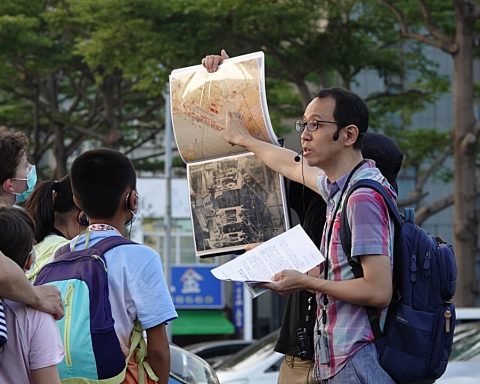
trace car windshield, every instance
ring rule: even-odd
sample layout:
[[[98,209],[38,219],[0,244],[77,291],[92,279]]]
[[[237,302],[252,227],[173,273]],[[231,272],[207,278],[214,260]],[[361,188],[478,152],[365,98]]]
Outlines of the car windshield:
[[[223,362],[215,369],[224,371],[229,370],[239,370],[253,365],[254,363],[264,359],[272,354],[273,349],[279,334],[278,330],[261,339],[253,344],[243,349]]]
[[[174,345],[170,345],[171,364],[170,375],[174,378],[183,383],[194,384],[219,384],[215,373],[213,370],[207,363],[195,355]]]
[[[456,325],[453,347],[450,359],[450,361],[466,361],[474,359],[480,359],[480,322],[476,321],[477,322],[469,322]]]

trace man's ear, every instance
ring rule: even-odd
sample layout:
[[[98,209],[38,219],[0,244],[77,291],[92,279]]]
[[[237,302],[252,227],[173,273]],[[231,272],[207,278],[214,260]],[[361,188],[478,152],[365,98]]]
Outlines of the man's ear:
[[[345,134],[345,145],[348,146],[352,146],[356,142],[358,138],[360,133],[358,128],[355,124],[350,124],[344,128]]]

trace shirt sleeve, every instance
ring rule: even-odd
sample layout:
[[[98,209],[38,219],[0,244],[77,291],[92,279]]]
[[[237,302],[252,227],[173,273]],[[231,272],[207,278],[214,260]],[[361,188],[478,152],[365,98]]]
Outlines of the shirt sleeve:
[[[29,308],[27,310],[30,318],[29,325],[29,332],[30,350],[29,354],[30,364],[30,369],[33,370],[56,365],[61,362],[64,356],[64,350],[56,323],[54,319],[51,315]]]
[[[373,255],[379,255],[392,256],[392,243],[393,225],[390,221],[387,207],[382,196],[375,191],[365,188],[360,188],[353,193],[348,200],[347,205],[347,216],[350,226],[352,234],[352,256]]]
[[[148,329],[153,327],[170,321],[178,317],[173,304],[169,290],[168,290],[162,266],[160,255],[148,247],[142,247],[137,250],[142,254],[139,254],[137,260],[141,260],[141,265],[136,269],[135,276],[129,283],[129,288],[137,313],[138,318],[141,324],[143,329]]]

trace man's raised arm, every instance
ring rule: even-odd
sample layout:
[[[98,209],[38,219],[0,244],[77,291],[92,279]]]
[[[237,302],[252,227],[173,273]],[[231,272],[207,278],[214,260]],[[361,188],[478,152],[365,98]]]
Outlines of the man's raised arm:
[[[233,112],[227,112],[225,129],[221,130],[221,135],[227,142],[241,146],[252,152],[271,169],[281,174],[288,179],[304,184],[313,190],[317,190],[316,177],[323,172],[319,168],[310,166],[302,162],[297,162],[294,160],[297,154],[293,151],[278,146],[255,138],[246,129],[240,114]],[[223,49],[220,55],[209,55],[202,59],[202,63],[209,72],[215,72],[226,58],[230,58]]]

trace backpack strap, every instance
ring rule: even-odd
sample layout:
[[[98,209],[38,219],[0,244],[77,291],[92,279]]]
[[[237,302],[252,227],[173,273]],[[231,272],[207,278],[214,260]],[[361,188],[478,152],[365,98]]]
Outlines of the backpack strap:
[[[368,179],[362,179],[353,184],[353,185],[348,191],[344,200],[344,207],[342,208],[340,224],[340,238],[343,250],[347,257],[348,262],[356,279],[364,276],[361,264],[353,259],[351,255],[352,240],[351,237],[351,229],[348,222],[346,206],[350,195],[356,190],[360,188],[369,188],[374,190],[382,196],[384,200],[391,218],[394,222],[396,232],[400,227],[402,220],[399,214],[395,203],[392,198],[388,195],[384,188],[379,182]],[[367,313],[375,339],[381,338],[382,334],[379,321],[378,310],[372,307],[367,307]]]
[[[143,330],[140,323],[138,319],[136,319],[134,328],[131,335],[129,351],[126,360],[126,365],[130,360],[133,355],[138,367],[138,376],[139,384],[145,384],[145,371],[149,378],[156,382],[158,378],[154,372],[150,365],[146,359],[147,355],[147,346],[144,338],[143,337]]]
[[[110,236],[103,239],[102,239],[90,247],[96,249],[100,251],[102,255],[114,248],[121,245],[134,244],[138,244],[133,241],[125,238],[121,236]]]
[[[138,244],[133,241],[125,238],[121,236],[110,236],[100,240],[95,244],[89,247],[94,248],[98,250],[101,254],[103,259],[105,253],[114,248],[121,245],[132,244]],[[58,249],[57,250],[54,255],[54,261],[61,255],[71,251],[71,243],[68,243]]]

